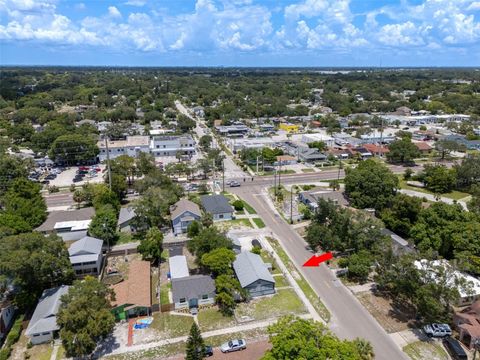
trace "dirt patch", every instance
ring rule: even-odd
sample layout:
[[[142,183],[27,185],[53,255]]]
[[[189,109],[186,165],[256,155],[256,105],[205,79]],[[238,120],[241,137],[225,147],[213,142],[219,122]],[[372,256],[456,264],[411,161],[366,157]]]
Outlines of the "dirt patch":
[[[403,304],[397,303],[390,298],[370,291],[356,293],[357,298],[387,332],[388,333],[393,333],[405,330],[412,327],[415,327],[414,315],[411,308],[410,309]]]

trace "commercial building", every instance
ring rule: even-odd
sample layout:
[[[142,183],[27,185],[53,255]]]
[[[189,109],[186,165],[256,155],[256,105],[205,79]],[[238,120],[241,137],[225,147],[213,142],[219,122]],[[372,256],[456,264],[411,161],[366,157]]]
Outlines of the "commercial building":
[[[150,145],[152,154],[156,157],[163,156],[176,156],[178,152],[183,155],[188,155],[190,156],[196,154],[195,145],[195,141],[190,135],[186,135],[176,136],[164,135],[166,136],[153,136]]]
[[[125,140],[107,140],[108,144],[108,153],[111,160],[119,156],[123,155],[127,155],[133,157],[137,157],[140,152],[149,153],[150,151],[150,140],[149,136],[127,136]],[[98,155],[98,161],[102,162],[107,160],[107,145],[105,140],[100,140],[97,144],[100,151]]]

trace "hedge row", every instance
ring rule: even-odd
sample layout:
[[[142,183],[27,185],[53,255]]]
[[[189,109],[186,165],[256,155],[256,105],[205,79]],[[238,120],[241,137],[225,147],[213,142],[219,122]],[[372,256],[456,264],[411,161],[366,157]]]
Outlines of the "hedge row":
[[[9,357],[11,353],[13,345],[17,342],[20,337],[22,329],[23,329],[23,321],[24,317],[22,314],[15,322],[12,327],[8,334],[4,348],[0,350],[0,360],[8,360]]]

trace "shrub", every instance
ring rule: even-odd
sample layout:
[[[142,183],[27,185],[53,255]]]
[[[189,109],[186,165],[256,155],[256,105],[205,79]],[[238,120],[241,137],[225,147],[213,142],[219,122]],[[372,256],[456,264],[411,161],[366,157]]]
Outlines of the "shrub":
[[[0,360],[8,360],[11,352],[11,348],[7,346],[7,347],[4,348],[0,350]]]
[[[239,200],[235,200],[232,204],[235,210],[238,211],[242,211],[244,209],[244,205],[243,201]]]
[[[59,188],[58,187],[54,185],[50,185],[48,188],[49,193],[54,193],[59,192]]]
[[[262,251],[261,247],[257,246],[253,246],[251,250],[252,253],[259,255],[261,255],[261,249]]]
[[[69,191],[73,193],[74,191],[75,193],[76,188],[75,184],[71,184],[69,188]]]

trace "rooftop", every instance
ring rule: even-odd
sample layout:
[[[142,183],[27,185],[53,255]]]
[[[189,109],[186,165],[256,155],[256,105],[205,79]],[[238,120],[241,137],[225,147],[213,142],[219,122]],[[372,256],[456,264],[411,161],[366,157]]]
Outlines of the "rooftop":
[[[115,300],[112,304],[114,307],[127,304],[131,305],[147,307],[151,307],[151,286],[150,261],[133,260],[129,265],[128,276],[125,280],[112,286],[115,293]]]
[[[34,230],[42,232],[49,231],[53,231],[56,224],[61,222],[76,221],[89,220],[95,215],[95,211],[93,207],[74,210],[64,211],[53,211],[49,213],[47,219],[42,225]]]
[[[182,255],[178,255],[169,258],[169,259],[170,278],[173,279],[171,280],[190,276],[189,275],[189,271],[187,263],[186,256]]]
[[[199,216],[201,216],[201,212],[199,206],[191,201],[190,201],[186,199],[182,199],[170,207],[171,218],[174,219],[181,215],[185,212],[188,211]]]
[[[229,213],[233,212],[233,209],[228,200],[225,196],[221,195],[205,195],[201,197],[201,202],[206,212],[214,214]]]
[[[185,299],[196,298],[207,294],[211,294],[215,292],[215,285],[214,281],[210,276],[202,275],[195,275],[172,280],[172,290],[173,302],[179,302],[180,299],[185,298]]]
[[[260,256],[249,251],[245,251],[237,255],[236,259],[233,263],[233,267],[235,271],[237,277],[240,283],[243,288],[253,283],[258,280],[262,280],[275,283],[275,281]]]

